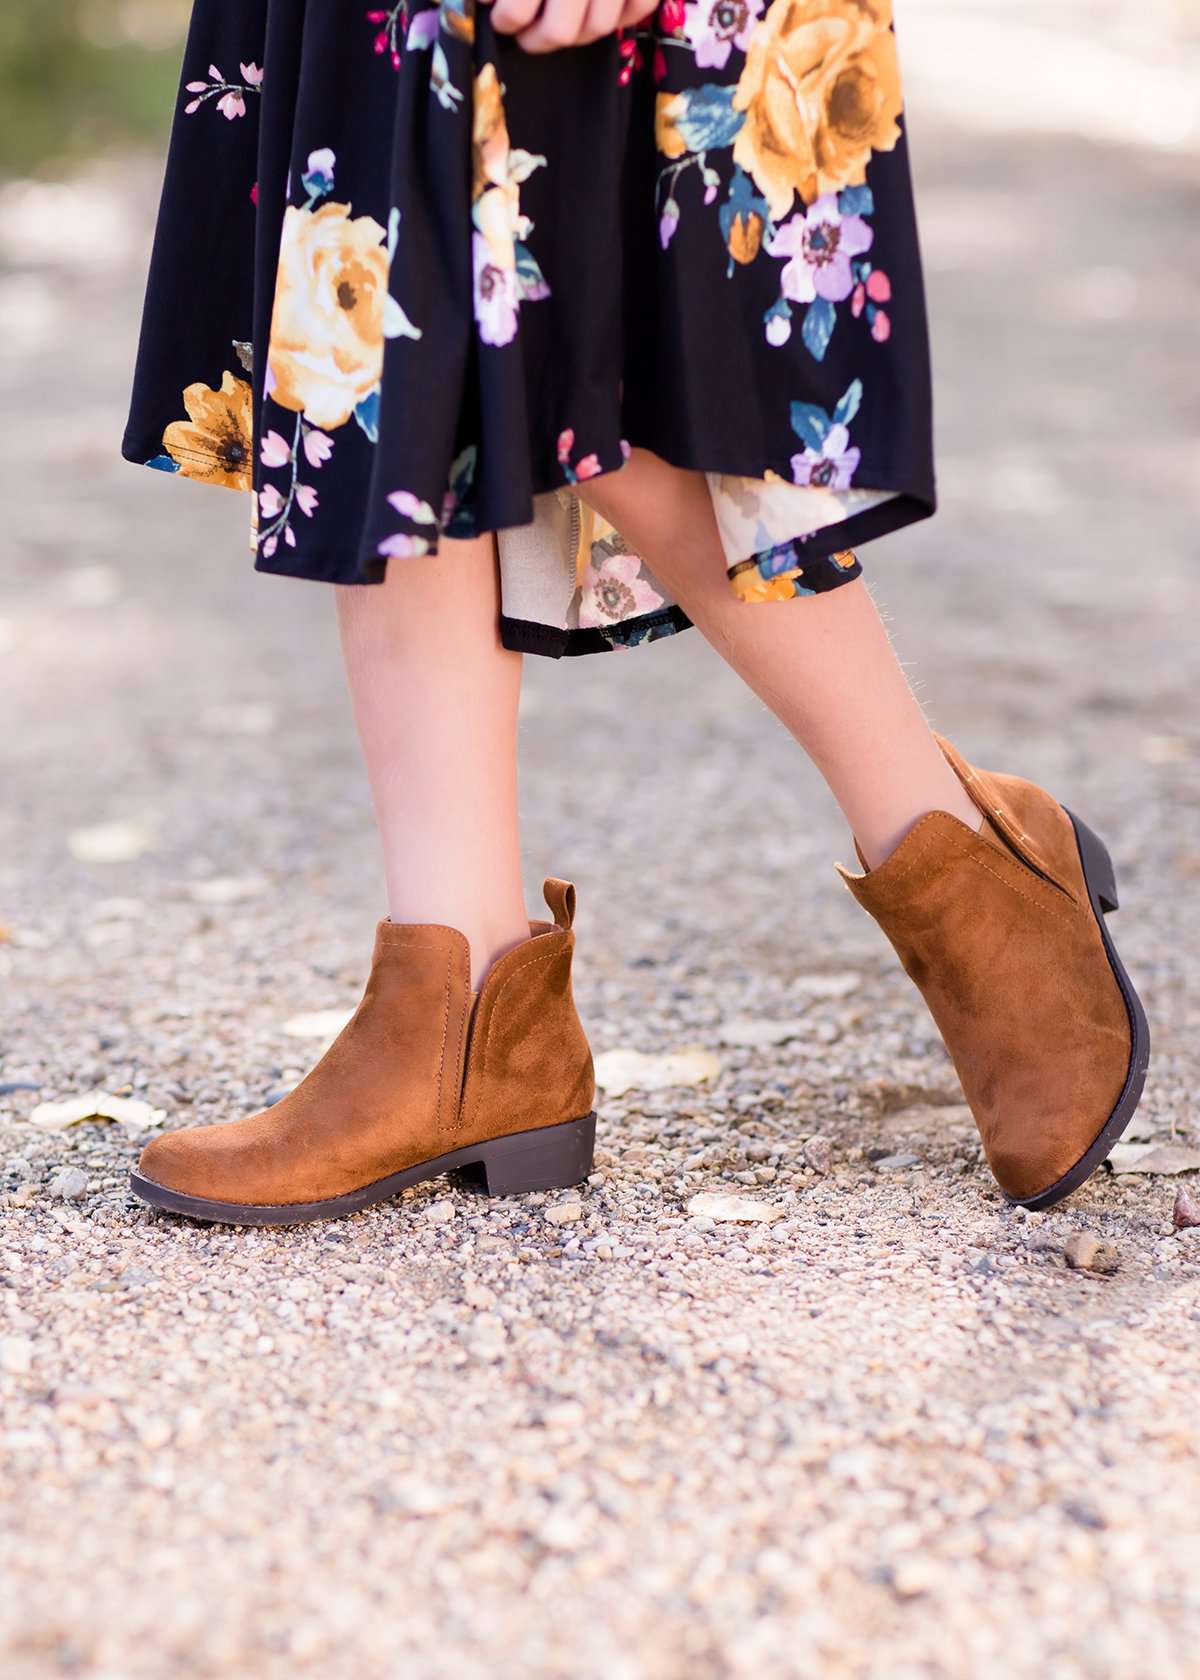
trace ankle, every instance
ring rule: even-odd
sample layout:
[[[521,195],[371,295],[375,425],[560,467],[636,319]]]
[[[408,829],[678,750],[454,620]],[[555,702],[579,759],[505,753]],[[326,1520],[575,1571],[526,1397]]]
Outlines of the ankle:
[[[471,951],[471,985],[473,991],[479,991],[496,963],[511,950],[530,939],[529,921],[522,921],[519,928],[513,925],[475,930],[464,929]]]
[[[867,826],[865,833],[856,832],[854,837],[859,856],[869,870],[877,869],[885,862],[919,822],[934,810],[944,811],[956,818],[966,827],[1004,849],[1006,845],[988,821],[959,786],[956,798],[914,811],[898,824],[890,826]]]

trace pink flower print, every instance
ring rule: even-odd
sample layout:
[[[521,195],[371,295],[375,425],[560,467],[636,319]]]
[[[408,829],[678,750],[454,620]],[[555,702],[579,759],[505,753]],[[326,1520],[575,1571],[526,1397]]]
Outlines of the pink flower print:
[[[437,525],[437,518],[431,505],[410,491],[401,490],[390,494],[387,499],[390,505],[401,515],[419,524]]]
[[[601,627],[650,613],[662,605],[664,601],[641,575],[641,563],[637,556],[628,554],[603,554],[598,561],[594,557],[588,564],[582,580],[579,622],[581,628]]]
[[[557,442],[557,458],[560,464],[566,465],[569,461],[575,444],[575,434],[572,428],[566,428],[559,435]]]
[[[818,297],[837,303],[849,297],[854,287],[852,259],[868,250],[873,242],[873,230],[861,216],[842,216],[834,194],[817,199],[805,213],[797,213],[779,227],[766,247],[772,256],[789,258],[781,277],[782,295],[794,302],[809,303]]]
[[[740,51],[746,50],[754,23],[763,8],[763,0],[689,0],[685,7],[684,33],[693,47],[697,67],[724,68],[735,46]]]
[[[303,449],[309,465],[316,469],[321,468],[331,457],[334,450],[334,441],[325,433],[315,428],[307,431],[303,441]]]
[[[809,447],[791,458],[794,484],[837,490],[848,489],[861,458],[861,450],[849,446],[849,431],[845,425],[832,425],[819,452]]]
[[[264,72],[255,63],[240,65],[244,81],[241,85],[227,81],[222,71],[216,65],[210,65],[208,72],[211,81],[196,80],[186,84],[186,91],[194,97],[185,106],[185,114],[192,115],[209,99],[216,98],[216,107],[229,121],[246,116],[245,94],[261,94]]]
[[[378,554],[390,558],[414,558],[430,553],[431,543],[423,537],[400,533],[387,537],[378,544]]]
[[[262,463],[266,468],[275,469],[287,465],[291,459],[292,451],[291,446],[281,434],[273,430],[268,432],[262,441],[260,454]]]
[[[575,471],[577,479],[583,480],[600,475],[603,469],[597,455],[593,453],[581,459],[576,463]]]
[[[259,493],[259,506],[261,516],[265,519],[273,519],[282,512],[284,504],[282,495],[276,486],[268,485]]]
[[[657,12],[657,22],[660,29],[664,34],[675,34],[683,30],[686,22],[686,8],[684,0],[662,0]]]
[[[873,302],[882,303],[890,301],[892,294],[892,290],[889,278],[883,270],[877,268],[872,270],[866,282],[866,294]]]
[[[499,346],[510,343],[517,333],[519,294],[516,268],[502,268],[491,260],[491,247],[484,236],[477,232],[473,236],[474,286],[475,316],[483,343]]]
[[[299,484],[295,488],[294,499],[296,504],[307,517],[311,518],[317,509],[319,499],[317,490],[311,486]]]
[[[876,314],[871,324],[871,333],[874,340],[879,343],[885,343],[891,335],[891,323],[889,315],[880,308]]]

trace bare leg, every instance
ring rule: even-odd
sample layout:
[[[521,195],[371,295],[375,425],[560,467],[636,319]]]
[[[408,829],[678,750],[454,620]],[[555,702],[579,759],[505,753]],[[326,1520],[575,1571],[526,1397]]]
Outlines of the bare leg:
[[[726,581],[724,557],[706,484],[700,475],[675,469],[648,452],[638,450],[623,470],[587,482],[579,493],[635,546],[708,640],[791,732],[823,774],[871,868],[881,863],[922,815],[933,809],[947,810],[975,830],[981,818],[939,750],[864,584],[860,580],[804,601],[748,604],[735,599]]]
[[[349,686],[382,840],[390,919],[443,924],[462,930],[471,944],[473,983],[477,987],[498,956],[529,935],[521,881],[517,800],[517,719],[522,657],[501,647],[498,631],[498,579],[494,542],[490,536],[467,542],[445,540],[437,557],[393,560],[384,585],[338,589],[338,614]]]

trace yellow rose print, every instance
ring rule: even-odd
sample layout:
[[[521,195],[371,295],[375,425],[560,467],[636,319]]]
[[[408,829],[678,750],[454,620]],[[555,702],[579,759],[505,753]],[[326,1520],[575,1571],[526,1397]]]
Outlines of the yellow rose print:
[[[272,399],[284,408],[303,413],[313,425],[327,430],[342,426],[379,383],[383,364],[389,264],[385,229],[369,215],[352,219],[350,206],[329,201],[317,209],[289,207],[285,214],[268,359]]]
[[[752,177],[777,222],[787,217],[798,194],[804,203],[863,181],[871,150],[891,150],[899,139],[900,87],[889,0],[775,0],[753,31],[744,69],[733,95],[733,108],[746,114],[734,144],[733,159]]]

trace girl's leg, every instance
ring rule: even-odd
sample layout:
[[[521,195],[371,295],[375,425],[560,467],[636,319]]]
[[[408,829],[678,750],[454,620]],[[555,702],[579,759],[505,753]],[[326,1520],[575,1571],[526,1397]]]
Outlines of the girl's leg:
[[[393,560],[383,585],[338,589],[338,613],[348,681],[382,841],[390,918],[396,922],[445,924],[465,933],[472,952],[472,984],[477,988],[499,955],[530,935],[521,882],[517,795],[517,717],[522,661],[499,643],[499,583],[494,538],[444,542],[437,557]]]
[[[677,470],[648,452],[636,450],[623,470],[585,483],[581,496],[628,539],[710,642],[785,725],[819,768],[840,806],[869,867],[878,867],[922,815],[944,809],[977,830],[981,818],[940,751],[894,652],[875,605],[861,580],[805,601],[747,604],[736,599],[726,582],[726,564],[707,487],[699,474]]]

